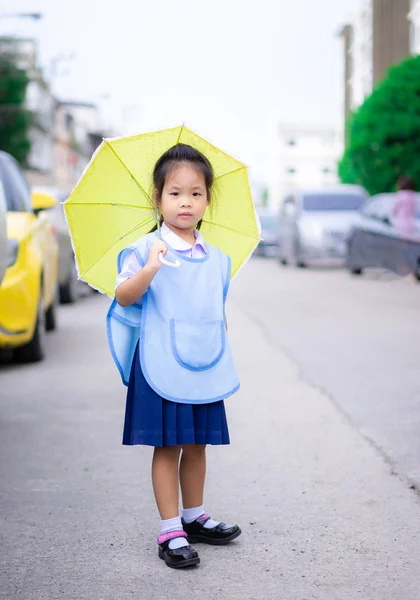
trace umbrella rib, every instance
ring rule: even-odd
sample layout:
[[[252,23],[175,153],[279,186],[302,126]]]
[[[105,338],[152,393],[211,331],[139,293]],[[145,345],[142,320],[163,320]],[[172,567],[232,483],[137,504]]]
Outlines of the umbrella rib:
[[[179,144],[181,136],[183,132],[185,126],[184,123],[181,127],[177,140],[176,144]]]
[[[209,221],[203,219],[203,223],[208,224],[206,225],[218,227],[241,235],[248,238],[260,240],[261,238],[257,236],[252,235],[245,233],[242,231],[234,229],[234,228],[223,225]]]
[[[246,166],[242,166],[238,168],[223,174],[216,178],[215,181],[219,181],[222,178],[227,176],[245,169],[246,171],[247,167]]]
[[[122,240],[135,231],[148,224],[152,224],[155,220],[152,218],[149,220],[137,225],[132,228],[122,236],[117,239],[92,263],[80,274],[80,279],[101,260],[114,246],[117,242]]]
[[[127,166],[121,159],[114,149],[108,141],[109,140],[105,140],[105,141],[113,153],[122,165],[128,172],[139,188],[149,201],[153,204],[152,200],[146,192],[133,174]]]

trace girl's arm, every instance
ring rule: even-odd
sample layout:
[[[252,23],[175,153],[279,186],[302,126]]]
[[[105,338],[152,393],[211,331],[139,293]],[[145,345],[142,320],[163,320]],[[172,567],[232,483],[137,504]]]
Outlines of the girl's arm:
[[[118,304],[123,307],[129,306],[140,300],[150,285],[162,265],[158,257],[161,251],[165,256],[167,252],[167,247],[162,241],[158,240],[151,247],[148,261],[144,267],[136,274],[125,281],[116,289],[115,296]]]

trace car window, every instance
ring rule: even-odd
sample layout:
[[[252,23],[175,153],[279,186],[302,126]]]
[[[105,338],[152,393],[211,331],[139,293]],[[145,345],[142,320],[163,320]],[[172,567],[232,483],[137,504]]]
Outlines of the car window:
[[[31,200],[30,189],[24,177],[23,173],[12,158],[6,155],[1,157],[0,162],[0,177],[4,188],[7,206],[7,209],[12,212],[29,212],[32,210],[31,205]]]
[[[306,194],[303,198],[303,207],[304,211],[312,212],[323,211],[359,211],[365,199],[361,194],[347,193],[316,193],[314,194]]]
[[[381,201],[379,200],[373,200],[367,202],[362,212],[363,215],[368,218],[379,218]]]
[[[7,172],[3,164],[3,161],[0,160],[0,177],[2,184],[6,201],[7,211],[15,211],[19,210],[12,183],[10,177]]]
[[[382,219],[386,218],[392,219],[394,212],[394,207],[397,201],[397,194],[390,194],[388,195],[380,195],[372,198],[365,206],[363,211],[363,215],[368,218]],[[416,218],[420,220],[420,194],[416,194]]]
[[[28,212],[32,212],[32,205],[31,192],[30,187],[26,179],[22,170],[16,161],[10,157],[8,161],[11,177],[15,188],[16,194],[19,198],[19,202],[24,205],[24,211]]]

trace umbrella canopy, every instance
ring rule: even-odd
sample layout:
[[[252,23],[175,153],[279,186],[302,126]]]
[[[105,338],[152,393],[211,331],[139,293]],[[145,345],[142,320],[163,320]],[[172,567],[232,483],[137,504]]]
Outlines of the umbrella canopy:
[[[63,205],[68,222],[80,278],[106,294],[113,296],[117,271],[117,257],[119,252],[150,231],[156,223],[157,213],[152,199],[153,189],[152,175],[155,164],[162,154],[177,143],[189,144],[205,155],[214,167],[215,183],[211,202],[204,215],[201,231],[206,241],[218,247],[232,258],[232,277],[247,260],[260,240],[260,228],[250,190],[246,165],[220,150],[187,128],[184,126],[150,133],[112,139],[104,139],[92,158],[76,187]]]

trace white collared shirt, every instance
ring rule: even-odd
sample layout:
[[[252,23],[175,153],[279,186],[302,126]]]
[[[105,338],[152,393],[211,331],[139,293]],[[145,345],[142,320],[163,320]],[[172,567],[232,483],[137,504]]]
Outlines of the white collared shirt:
[[[197,229],[194,233],[196,240],[193,246],[181,238],[171,230],[169,228],[164,222],[161,229],[161,239],[177,252],[182,255],[193,258],[203,258],[207,253],[207,249],[203,238],[201,234]],[[127,256],[122,265],[122,269],[116,280],[116,288],[140,271],[142,267],[139,262],[134,252],[133,252]]]

